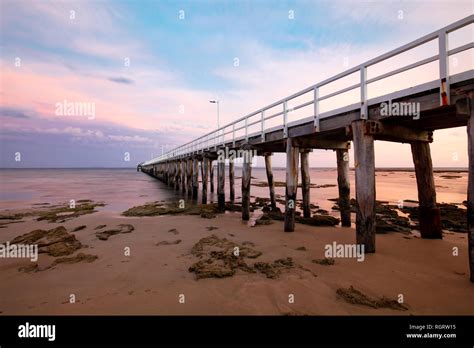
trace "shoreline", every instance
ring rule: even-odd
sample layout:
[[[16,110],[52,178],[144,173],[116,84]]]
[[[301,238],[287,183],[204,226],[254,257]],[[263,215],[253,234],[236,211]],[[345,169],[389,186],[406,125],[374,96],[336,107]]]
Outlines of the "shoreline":
[[[136,170],[136,167],[102,167],[94,168],[96,167],[62,168],[33,168],[0,168],[0,170]],[[374,171],[383,172],[414,172],[416,169],[409,167],[376,167]],[[468,173],[469,168],[447,167],[434,167],[433,170],[434,173],[442,173],[446,172],[461,173]],[[337,170],[337,167],[309,167],[310,170]],[[273,170],[277,171],[285,170],[285,167],[280,167],[274,166]],[[265,170],[265,167],[254,167],[254,169]],[[354,171],[354,167],[349,167],[349,171]],[[228,165],[225,166],[228,168]]]

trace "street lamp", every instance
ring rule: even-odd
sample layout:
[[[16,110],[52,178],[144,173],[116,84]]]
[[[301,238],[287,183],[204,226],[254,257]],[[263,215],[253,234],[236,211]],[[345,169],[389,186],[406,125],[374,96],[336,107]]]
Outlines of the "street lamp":
[[[210,100],[209,102],[217,105],[217,128],[221,127],[220,126],[219,117],[219,100]]]
[[[219,111],[219,100],[210,100],[209,102],[217,105],[217,126],[218,130],[220,128]],[[221,140],[220,137],[218,138],[219,142]],[[219,134],[219,131],[218,132]]]

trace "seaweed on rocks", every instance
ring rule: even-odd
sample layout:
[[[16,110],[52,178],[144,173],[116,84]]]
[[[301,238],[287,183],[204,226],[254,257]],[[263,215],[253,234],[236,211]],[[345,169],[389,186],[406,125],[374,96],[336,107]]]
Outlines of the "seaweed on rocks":
[[[71,254],[82,247],[82,245],[73,234],[68,233],[65,227],[61,226],[48,230],[44,230],[38,229],[19,236],[13,239],[10,244],[38,244],[38,253],[46,253],[51,256],[63,256]]]
[[[103,240],[108,240],[109,237],[113,235],[124,233],[131,233],[135,229],[133,225],[129,224],[119,224],[117,228],[106,230],[101,231],[95,233],[98,239]]]
[[[406,305],[402,304],[395,300],[389,299],[385,297],[377,298],[371,298],[358,290],[351,286],[348,288],[341,288],[337,289],[336,293],[348,303],[361,305],[371,307],[376,309],[381,308],[388,308],[396,310],[405,311],[409,309]]]

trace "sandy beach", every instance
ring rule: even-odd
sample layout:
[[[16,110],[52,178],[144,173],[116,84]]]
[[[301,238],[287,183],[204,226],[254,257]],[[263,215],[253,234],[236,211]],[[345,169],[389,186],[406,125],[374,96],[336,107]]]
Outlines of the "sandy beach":
[[[5,224],[0,231],[1,244],[37,229],[47,231],[63,226],[82,246],[67,256],[72,257],[82,254],[90,257],[75,263],[52,263],[59,258],[40,252],[36,270],[30,270],[32,262],[24,259],[0,259],[0,314],[7,315],[76,314],[215,315],[350,315],[357,314],[380,315],[472,315],[474,311],[474,284],[468,281],[467,234],[445,231],[443,240],[421,240],[417,231],[405,233],[395,232],[377,234],[377,250],[375,254],[366,254],[363,263],[353,258],[334,258],[334,264],[325,264],[325,246],[334,242],[351,244],[355,242],[355,229],[336,226],[320,227],[298,224],[294,233],[284,233],[282,221],[272,221],[267,225],[252,226],[255,218],[249,223],[242,223],[239,212],[228,212],[204,219],[198,215],[169,215],[142,217],[126,217],[115,211],[99,207],[97,212],[78,216],[61,223],[61,213],[57,222],[45,220],[38,221],[36,216],[23,217],[22,222]],[[200,279],[189,268],[205,258],[195,253],[196,245],[206,237],[256,253],[257,257],[240,256],[246,265],[237,267],[232,275]],[[274,261],[292,259],[275,273],[268,273],[268,265],[277,265]],[[108,230],[116,231],[109,235],[99,234]],[[453,247],[459,248],[457,256],[453,256]],[[71,303],[71,293],[75,298],[75,303]],[[133,230],[123,227],[132,224]],[[402,294],[403,302],[398,301]]]

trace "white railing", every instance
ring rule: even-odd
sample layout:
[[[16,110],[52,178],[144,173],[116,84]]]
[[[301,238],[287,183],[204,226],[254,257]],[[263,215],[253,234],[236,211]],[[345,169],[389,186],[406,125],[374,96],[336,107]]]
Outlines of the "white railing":
[[[360,110],[361,119],[368,119],[368,106],[370,102],[367,98],[367,86],[372,83],[433,62],[438,61],[440,94],[445,95],[445,99],[440,98],[441,105],[445,103],[449,104],[449,56],[474,48],[474,43],[471,42],[448,51],[447,38],[448,34],[469,25],[474,23],[474,14],[441,29],[398,48],[334,76],[275,102],[215,130],[149,161],[141,163],[142,166],[155,164],[166,160],[183,157],[209,150],[231,143],[234,147],[236,142],[260,136],[262,141],[265,141],[265,133],[270,130],[266,127],[266,122],[277,117],[281,117],[281,123],[275,129],[282,129],[284,137],[287,137],[289,124],[288,119],[288,102],[298,97],[312,92],[311,100],[292,107],[291,112],[312,105],[314,106],[312,119],[314,123],[315,131],[319,131],[319,123],[320,119],[341,113],[341,109],[335,109],[322,115],[320,111],[320,102],[356,89],[360,89],[360,101],[357,105]],[[438,54],[369,79],[367,79],[367,68],[374,65],[437,39],[438,41]],[[346,77],[359,71],[360,78],[359,82],[320,97],[319,92],[322,87]],[[259,132],[248,134],[249,127],[261,124]],[[279,106],[281,111],[267,115],[266,111]],[[245,136],[236,137],[236,132],[244,129]],[[249,122],[249,119],[260,114],[260,117],[255,121]],[[231,140],[225,140],[227,135],[231,135]],[[244,121],[242,126],[236,125]],[[304,123],[309,122],[305,118]]]

